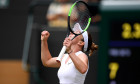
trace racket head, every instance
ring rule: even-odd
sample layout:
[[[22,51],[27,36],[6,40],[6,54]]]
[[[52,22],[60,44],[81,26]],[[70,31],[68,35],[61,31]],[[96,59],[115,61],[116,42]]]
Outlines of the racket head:
[[[89,26],[91,21],[91,13],[90,13],[88,5],[83,1],[76,1],[71,7],[69,11],[68,18],[68,25],[69,31],[76,35],[80,35],[81,34],[88,29]],[[76,32],[75,34],[75,29],[74,28],[79,26],[82,31],[83,32],[77,32],[79,33]]]

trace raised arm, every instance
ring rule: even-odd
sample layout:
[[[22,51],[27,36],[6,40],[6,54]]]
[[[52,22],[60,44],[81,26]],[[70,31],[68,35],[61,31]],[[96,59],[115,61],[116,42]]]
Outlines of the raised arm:
[[[78,49],[80,48],[76,46],[84,45],[81,42],[77,43],[75,47],[75,44],[73,48],[73,43],[70,38],[66,38],[64,41],[63,46],[64,44],[67,48],[67,50],[66,50],[69,54],[69,56],[73,62],[76,68],[79,72],[83,74],[87,71],[88,67],[88,59],[85,53],[82,53],[77,56],[77,55],[74,54],[82,48]]]
[[[48,67],[52,67],[56,68],[60,67],[60,63],[56,62],[57,57],[52,57],[50,52],[48,48],[48,44],[47,41],[50,35],[51,34],[47,31],[43,31],[41,34],[41,59],[44,66]]]

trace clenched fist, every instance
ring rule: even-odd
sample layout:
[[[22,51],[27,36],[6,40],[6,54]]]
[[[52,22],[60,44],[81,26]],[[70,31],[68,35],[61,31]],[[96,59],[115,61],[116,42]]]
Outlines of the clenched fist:
[[[41,41],[47,41],[50,35],[51,34],[47,31],[43,31],[41,34]]]

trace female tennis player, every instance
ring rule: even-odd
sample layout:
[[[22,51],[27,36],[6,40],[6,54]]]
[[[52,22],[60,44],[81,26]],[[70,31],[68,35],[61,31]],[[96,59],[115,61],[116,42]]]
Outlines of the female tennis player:
[[[58,73],[59,83],[62,84],[84,84],[85,78],[88,71],[89,66],[88,57],[84,52],[89,52],[89,56],[91,56],[94,50],[97,50],[98,46],[93,43],[92,40],[91,36],[87,31],[82,34],[78,36],[74,39],[71,42],[71,40],[74,36],[74,34],[70,33],[70,35],[66,38],[65,39],[63,43],[67,48],[66,51],[68,53],[64,54],[64,55],[60,63],[56,61],[57,57],[52,57],[50,52],[48,48],[48,44],[47,41],[50,35],[51,34],[47,31],[43,31],[41,34],[41,59],[44,66],[48,67],[52,67],[59,68]],[[79,26],[78,28],[75,28],[77,33],[82,31],[81,30]]]

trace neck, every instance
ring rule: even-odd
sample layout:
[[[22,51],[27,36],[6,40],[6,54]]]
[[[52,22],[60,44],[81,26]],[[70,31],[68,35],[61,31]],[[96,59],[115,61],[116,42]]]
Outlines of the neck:
[[[72,51],[75,53],[79,51],[82,51],[82,48],[77,45],[73,45],[75,46],[71,46]]]

